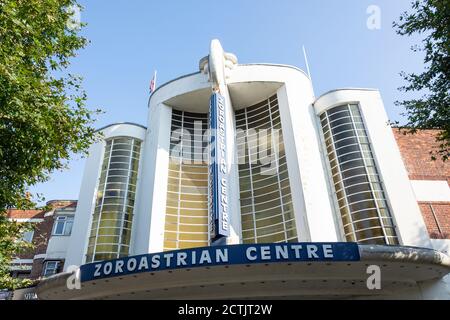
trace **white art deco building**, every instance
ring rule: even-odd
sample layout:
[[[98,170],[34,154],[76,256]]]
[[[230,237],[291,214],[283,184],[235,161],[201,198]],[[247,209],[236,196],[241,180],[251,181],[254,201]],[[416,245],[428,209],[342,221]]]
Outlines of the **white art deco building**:
[[[41,299],[206,298],[369,298],[448,299],[450,295],[448,275],[450,268],[450,240],[442,241],[439,248],[430,238],[388,120],[379,91],[371,89],[338,89],[315,98],[309,77],[297,67],[271,64],[238,64],[235,55],[223,51],[218,40],[213,40],[209,55],[200,61],[200,71],[180,77],[158,87],[149,99],[147,127],[129,123],[113,124],[101,129],[103,140],[92,146],[85,170],[65,265],[66,271],[73,265],[82,267],[74,274],[62,273],[42,281],[37,289]],[[381,284],[368,288],[368,279],[379,267]],[[67,288],[67,280],[81,283],[81,289]]]

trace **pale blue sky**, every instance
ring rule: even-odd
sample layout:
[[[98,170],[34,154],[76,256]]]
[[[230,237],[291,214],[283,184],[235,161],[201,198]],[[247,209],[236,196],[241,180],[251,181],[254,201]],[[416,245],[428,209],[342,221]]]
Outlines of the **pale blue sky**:
[[[94,1],[80,0],[85,9],[81,14],[81,20],[89,25],[82,31],[92,43],[73,60],[70,72],[84,76],[84,87],[88,94],[88,106],[93,109],[100,107],[105,113],[99,117],[95,127],[99,128],[110,123],[128,121],[146,125],[147,113],[148,87],[154,68],[158,70],[157,86],[183,74],[198,71],[198,60],[208,53],[210,39],[219,38],[225,50],[236,54],[240,63],[253,63],[260,62],[289,64],[305,69],[301,46],[306,45],[316,95],[340,87],[367,87],[380,89],[390,120],[401,120],[399,109],[393,103],[403,95],[396,89],[404,83],[399,74],[400,70],[417,71],[423,68],[422,56],[410,52],[410,46],[421,41],[418,37],[409,38],[397,36],[392,27],[392,21],[396,20],[403,11],[409,9],[410,0],[332,0],[300,1],[238,0],[226,1],[196,0],[186,1],[178,0],[150,1],[146,0]],[[32,191],[42,193],[47,200],[60,199],[77,199],[81,183],[85,160],[78,158],[70,162],[70,170],[54,173],[50,181],[33,187]],[[369,16],[366,12],[369,5],[378,5],[381,11],[381,30],[369,30],[365,24]]]

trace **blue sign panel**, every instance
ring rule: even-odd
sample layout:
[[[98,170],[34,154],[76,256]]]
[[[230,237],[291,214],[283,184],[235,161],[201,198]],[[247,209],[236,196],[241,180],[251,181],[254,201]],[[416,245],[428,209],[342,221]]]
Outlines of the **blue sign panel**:
[[[287,262],[360,261],[358,244],[347,242],[334,242],[332,243],[279,243],[213,246],[140,255],[88,264],[80,266],[81,282],[99,279],[145,272],[152,272],[164,270],[222,265],[250,264]]]
[[[220,238],[229,236],[229,218],[228,195],[227,151],[226,134],[226,121],[225,98],[218,93],[213,93],[210,100],[209,118],[210,126],[210,148],[209,181],[209,202],[210,224],[210,238],[214,241]]]

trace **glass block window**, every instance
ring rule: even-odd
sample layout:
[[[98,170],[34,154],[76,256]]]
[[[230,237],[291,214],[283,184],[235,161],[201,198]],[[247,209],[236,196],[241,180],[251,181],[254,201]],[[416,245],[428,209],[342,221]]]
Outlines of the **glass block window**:
[[[398,240],[393,219],[391,215],[384,190],[382,181],[376,166],[371,146],[359,108],[356,103],[334,107],[319,115],[323,131],[327,156],[334,189],[335,200],[339,209],[346,241],[354,241],[364,244],[398,244]]]
[[[285,152],[277,96],[273,95],[268,99],[249,107],[236,111],[236,122],[239,171],[240,203],[243,243],[252,243],[294,242],[298,240]],[[270,163],[262,160],[265,156],[271,158]]]
[[[117,258],[127,256],[129,252],[134,207],[139,163],[141,151],[141,140],[129,137],[116,137],[106,141],[103,162],[97,192],[95,209],[93,215],[87,253],[86,258],[86,262],[98,261]]]
[[[207,114],[193,113],[173,109],[172,113],[169,164],[164,236],[164,250],[170,250],[205,246],[209,244],[208,227],[208,163],[205,149],[209,142],[204,139],[207,126]]]

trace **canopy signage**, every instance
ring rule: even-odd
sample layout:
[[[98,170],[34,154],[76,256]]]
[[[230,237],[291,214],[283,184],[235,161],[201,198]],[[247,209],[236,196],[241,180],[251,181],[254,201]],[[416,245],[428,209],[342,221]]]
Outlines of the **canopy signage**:
[[[216,246],[204,247],[155,253],[133,256],[83,265],[80,267],[81,275],[81,281],[91,281],[97,279],[147,272],[178,269],[222,265],[254,264],[263,263],[292,262],[360,261],[358,244],[348,242],[335,242],[333,243],[283,243],[261,244],[251,244]]]

